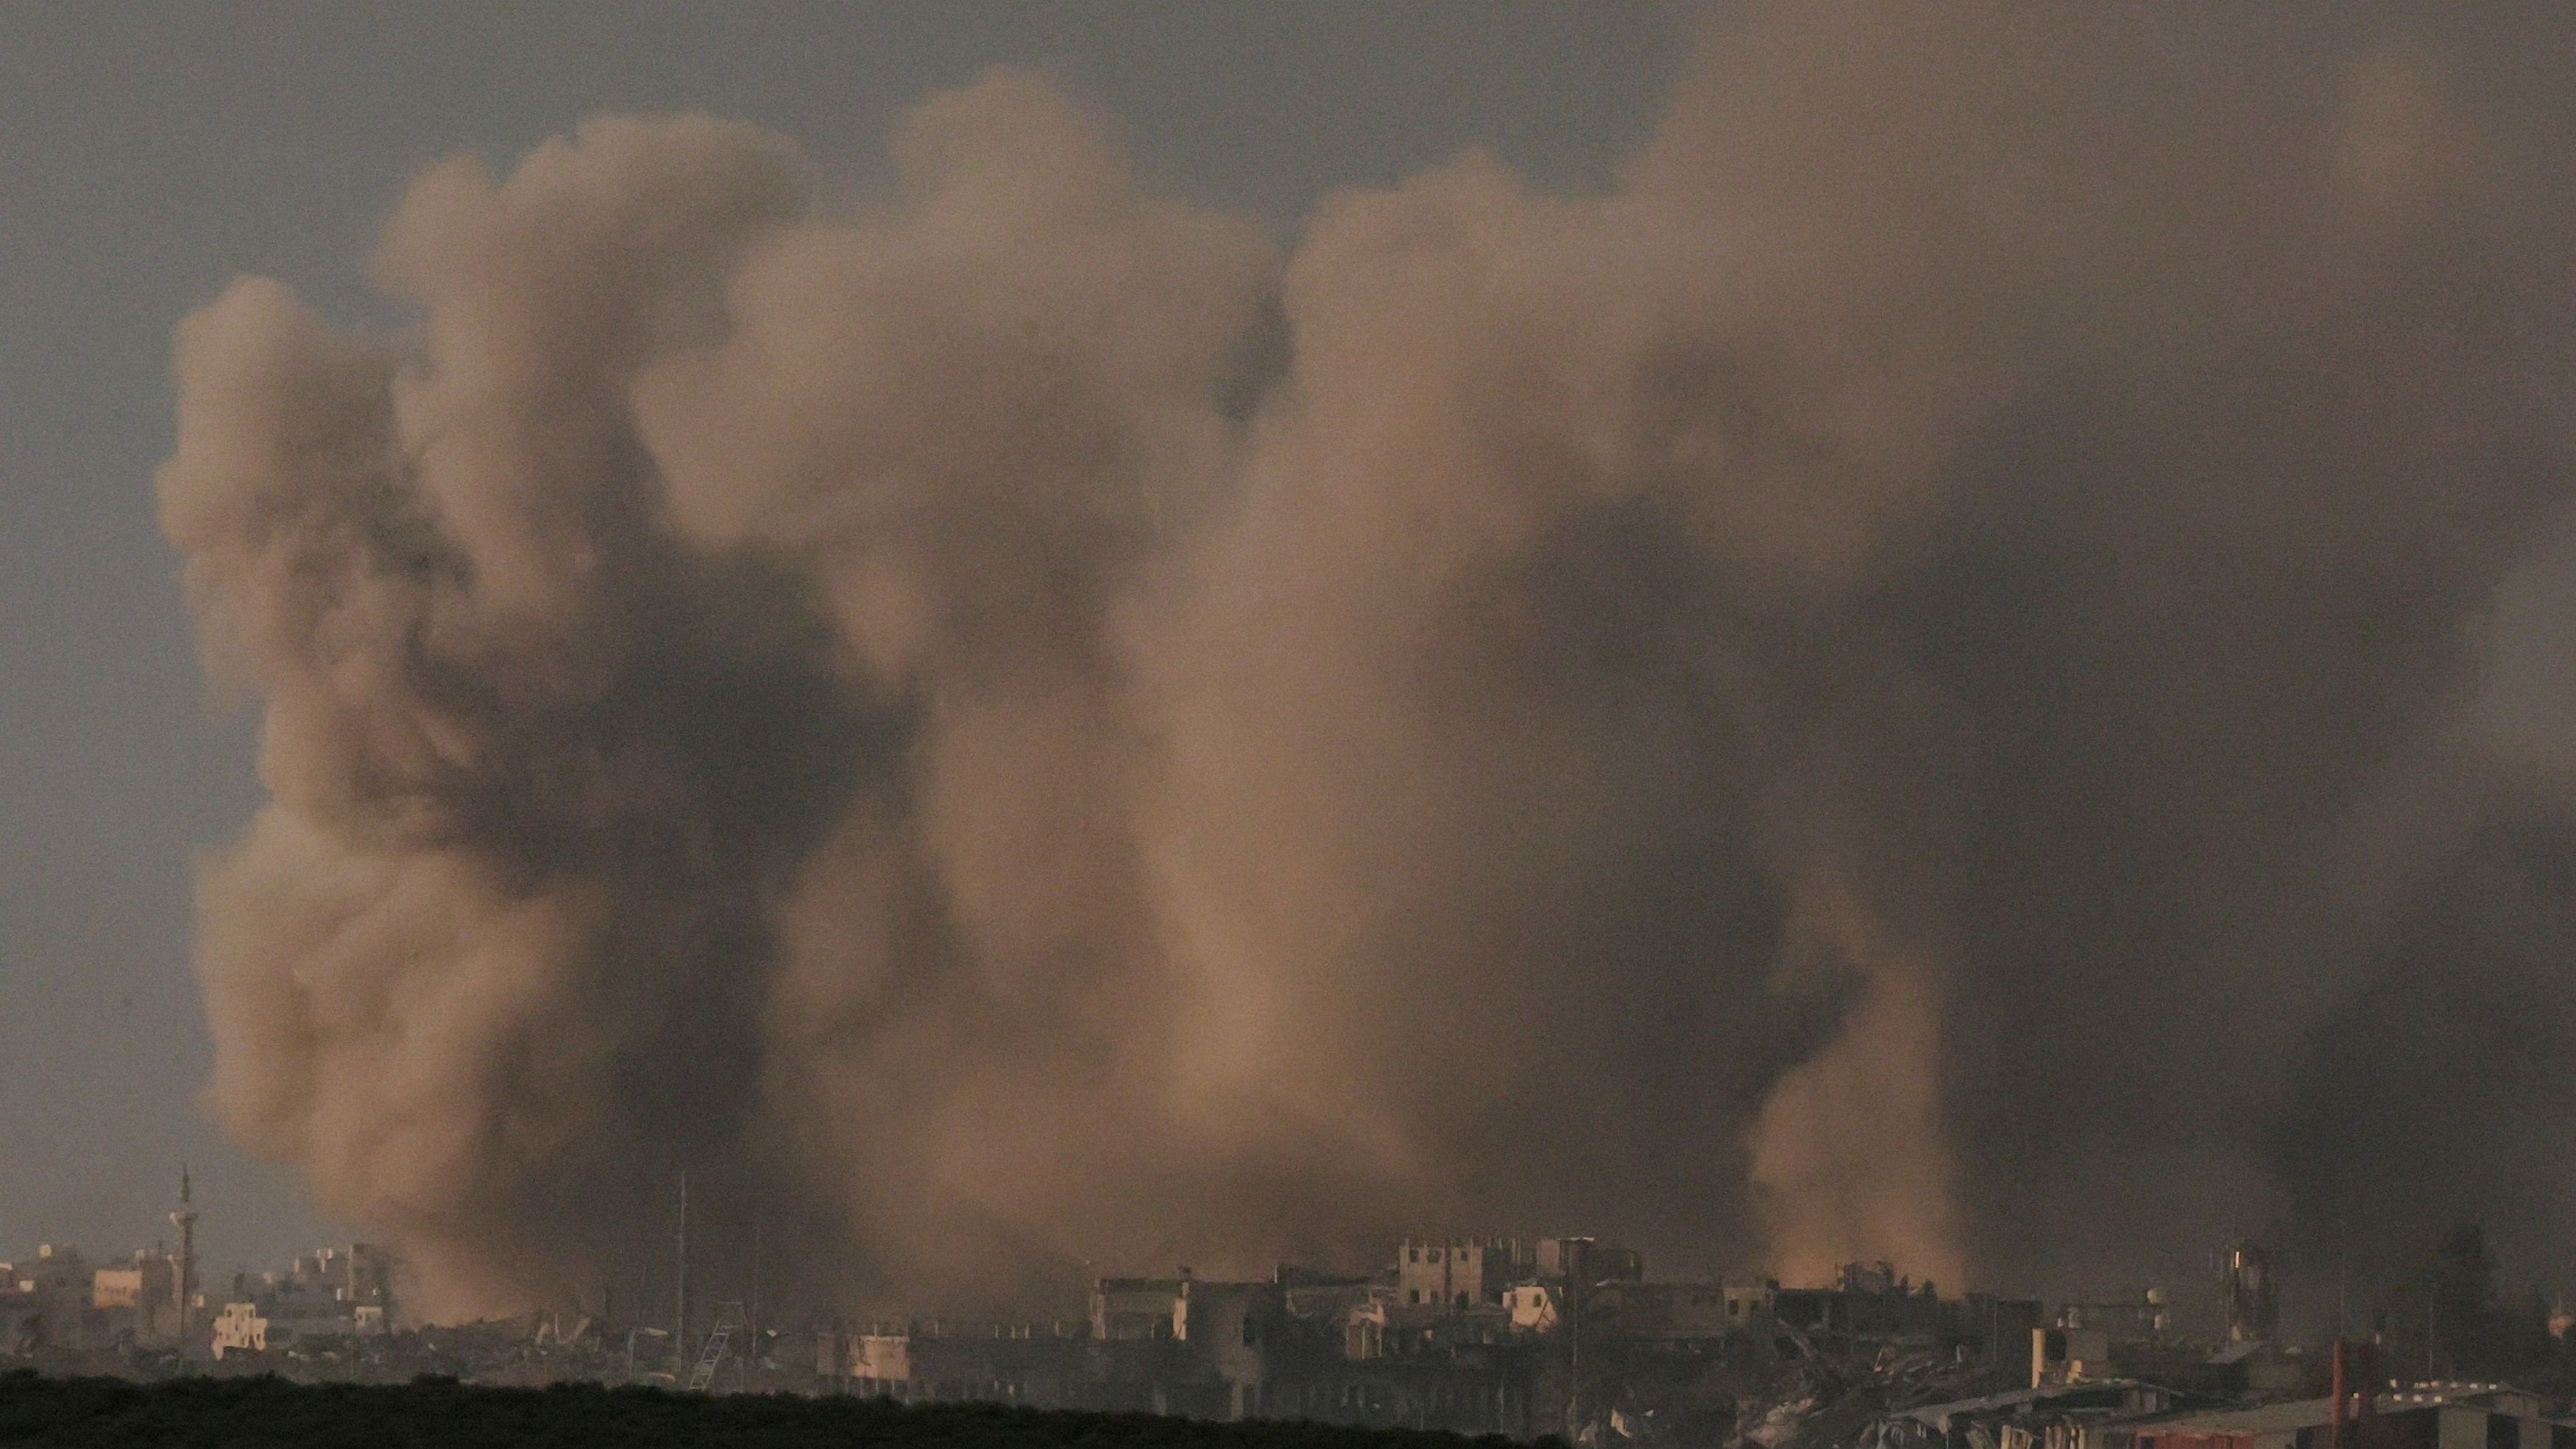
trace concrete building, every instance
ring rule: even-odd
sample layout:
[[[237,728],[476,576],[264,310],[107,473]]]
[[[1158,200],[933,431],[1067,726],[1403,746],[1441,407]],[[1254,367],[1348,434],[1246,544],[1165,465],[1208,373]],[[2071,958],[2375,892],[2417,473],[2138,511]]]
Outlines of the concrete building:
[[[1727,1289],[1715,1283],[1670,1283],[1616,1282],[1597,1287],[1590,1310],[1598,1315],[1594,1321],[1600,1328],[1643,1341],[1685,1341],[1721,1338],[1738,1325],[1729,1313]]]
[[[1536,1255],[1512,1239],[1482,1240],[1409,1240],[1400,1247],[1397,1263],[1400,1300],[1408,1306],[1437,1305],[1460,1309],[1501,1306],[1504,1289],[1537,1273]]]
[[[2109,1330],[2059,1327],[2032,1330],[2030,1385],[2035,1388],[2119,1377],[2114,1365],[2114,1340]]]
[[[1994,1364],[1996,1335],[2015,1353],[2039,1320],[2037,1304],[1978,1296],[1951,1302],[1877,1264],[1853,1269],[1828,1289],[1786,1290],[1773,1283],[1646,1282],[1642,1255],[1577,1237],[1542,1240],[1525,1250],[1511,1240],[1413,1238],[1377,1274],[1335,1275],[1283,1266],[1271,1281],[1105,1277],[1092,1283],[1087,1320],[1073,1333],[1005,1327],[961,1330],[927,1322],[818,1334],[818,1365],[837,1390],[910,1400],[960,1399],[1162,1413],[1212,1419],[1309,1418],[1332,1423],[1524,1436],[1562,1430],[1580,1417],[1587,1430],[1655,1444],[1698,1443],[1735,1427],[1732,1374],[1872,1362],[1918,1376]],[[1801,1310],[1821,1330],[1811,1334],[1785,1321]]]
[[[372,1337],[388,1332],[382,1310],[371,1305],[347,1306],[272,1297],[268,1300],[235,1300],[226,1303],[212,1321],[210,1345],[214,1357],[221,1360],[228,1352],[283,1351],[317,1341]]]
[[[1305,1419],[1332,1424],[1530,1437],[1534,1431],[1532,1401],[1534,1362],[1530,1351],[1495,1345],[1364,1361],[1281,1366],[1265,1387],[1259,1410],[1262,1417]]]
[[[1560,1309],[1561,1290],[1543,1283],[1528,1283],[1505,1289],[1504,1306],[1513,1330],[1528,1333],[1543,1334],[1553,1332],[1563,1319]]]
[[[127,1264],[96,1269],[92,1278],[92,1306],[107,1319],[104,1326],[110,1338],[124,1337],[143,1345],[166,1346],[181,1342],[184,1330],[179,1261],[163,1251],[137,1252]]]
[[[1377,1283],[1335,1298],[1286,1290],[1279,1318],[1260,1321],[1261,1374],[1257,1399],[1247,1398],[1243,1412],[1269,1418],[1297,1418],[1344,1425],[1530,1435],[1536,1368],[1551,1352],[1513,1324],[1513,1299],[1557,1292],[1526,1280],[1536,1271],[1535,1255],[1505,1240],[1455,1242],[1419,1240],[1401,1246],[1394,1272]],[[1408,1270],[1414,1275],[1410,1294],[1404,1285]]]
[[[1773,1316],[1773,1299],[1779,1285],[1772,1281],[1741,1281],[1724,1284],[1726,1314],[1731,1321],[1742,1324]]]
[[[1086,1340],[1060,1325],[943,1325],[935,1320],[900,1326],[882,1325],[846,1335],[849,1387],[858,1393],[908,1402],[972,1401],[1008,1403],[1050,1408],[1094,1407],[1084,1388],[1090,1379]]]
[[[2043,1328],[2031,1330],[2031,1381],[2034,1386],[2140,1377],[2206,1391],[2230,1378],[2246,1379],[2255,1369],[2249,1351],[2212,1357],[2206,1348],[2172,1339],[2125,1336],[2094,1328]],[[2257,1344],[2239,1344],[2237,1350],[2253,1350]]]
[[[319,1340],[375,1337],[391,1330],[393,1260],[389,1252],[373,1245],[358,1244],[346,1249],[324,1248],[297,1258],[285,1273],[237,1274],[230,1294],[210,1325],[210,1347],[217,1360],[234,1353],[285,1351]]]
[[[1095,1281],[1088,1324],[948,1326],[929,1320],[822,1337],[822,1356],[828,1365],[841,1344],[841,1370],[855,1392],[909,1401],[968,1400],[1179,1414],[1219,1420],[1259,1415],[1265,1386],[1287,1337],[1286,1290],[1278,1283],[1216,1281],[1184,1276],[1170,1279],[1106,1278]]]
[[[2206,1383],[2212,1392],[2231,1397],[2274,1400],[2301,1398],[2308,1395],[2312,1361],[2267,1338],[2232,1342],[2209,1357]]]
[[[1274,1281],[1104,1278],[1093,1284],[1090,1321],[1073,1331],[1017,1326],[959,1328],[930,1321],[818,1334],[818,1359],[839,1390],[908,1401],[967,1400],[1170,1414],[1215,1420],[1304,1417],[1357,1425],[1527,1433],[1531,1357],[1511,1347],[1507,1313],[1499,1304],[1403,1303],[1396,1273],[1374,1282],[1283,1269]]]
[[[2539,1397],[2493,1384],[2438,1383],[2370,1395],[2369,1414],[2351,1425],[2356,1442],[2368,1449],[2576,1449],[2576,1424],[2546,1416]],[[2334,1400],[2330,1396],[2255,1407],[2179,1414],[2133,1425],[2121,1445],[2086,1446],[2082,1449],[2333,1449]]]
[[[1941,1300],[1933,1284],[1915,1285],[1884,1263],[1845,1265],[1833,1287],[1795,1288],[1770,1285],[1768,1311],[1778,1322],[1811,1334],[1844,1338],[1932,1343],[1960,1336],[1963,1327],[1958,1302]]]
[[[1185,1280],[1182,1286],[1183,1308],[1180,1340],[1192,1365],[1201,1368],[1225,1388],[1227,1405],[1223,1418],[1237,1419],[1259,1414],[1272,1355],[1284,1317],[1283,1292],[1276,1283]]]
[[[229,1353],[264,1352],[268,1349],[268,1320],[260,1314],[258,1305],[253,1301],[235,1300],[225,1304],[210,1323],[211,1349],[214,1359],[221,1360]]]
[[[41,1244],[35,1258],[0,1264],[0,1286],[7,1290],[7,1300],[0,1307],[8,1316],[0,1324],[0,1346],[17,1354],[40,1348],[86,1350],[107,1343],[107,1318],[94,1307],[95,1269],[77,1248],[67,1245]]]
[[[1090,1307],[1091,1337],[1105,1341],[1176,1339],[1185,1332],[1186,1301],[1183,1291],[1187,1276],[1172,1278],[1099,1278],[1094,1284]]]
[[[57,1298],[86,1300],[91,1295],[93,1269],[77,1248],[67,1245],[45,1244],[39,1247],[36,1257],[13,1264],[0,1264],[0,1271],[6,1271],[21,1291]]]
[[[1537,1240],[1532,1257],[1532,1272],[1537,1278],[1563,1282],[1576,1275],[1588,1283],[1611,1281],[1641,1281],[1645,1275],[1641,1252],[1606,1244],[1587,1237],[1562,1237]]]

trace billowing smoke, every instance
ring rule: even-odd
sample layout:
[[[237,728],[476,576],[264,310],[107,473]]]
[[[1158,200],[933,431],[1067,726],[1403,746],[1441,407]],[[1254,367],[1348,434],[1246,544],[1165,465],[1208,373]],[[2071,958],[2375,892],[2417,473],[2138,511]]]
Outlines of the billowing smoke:
[[[855,212],[825,207],[783,141],[705,118],[594,121],[498,178],[458,161],[416,180],[376,260],[417,328],[379,339],[333,331],[272,283],[242,282],[182,328],[180,442],[160,486],[214,663],[264,699],[267,811],[204,879],[198,959],[219,1052],[212,1106],[246,1144],[304,1168],[324,1206],[397,1237],[440,1313],[641,1288],[685,1168],[737,1259],[750,1222],[832,1301],[999,1302],[1099,1269],[1363,1254],[1406,1227],[1601,1231],[1680,1264],[1813,1275],[1865,1255],[1938,1279],[2074,1286],[2191,1265],[2226,1231],[2301,1232],[2406,1200],[2407,1180],[2352,1165],[2375,1132],[2443,1132],[2415,1030],[2466,934],[2507,913],[2479,998],[2570,1000],[2565,827],[2553,789],[2507,789],[2475,723],[2473,625],[2570,481],[2566,23],[2321,5],[2124,12],[1892,5],[1786,7],[1710,33],[1654,137],[1601,195],[1541,195],[1486,157],[1320,204],[1293,242],[1140,184],[1105,121],[1041,76],[1007,71],[921,105],[895,142],[900,186]],[[2566,1183],[2563,1141],[2528,1167],[2461,1180]],[[2533,1150],[2492,1130],[2450,1139],[2482,1159]],[[2499,1225],[2528,1245],[2576,1245],[2545,1221]]]

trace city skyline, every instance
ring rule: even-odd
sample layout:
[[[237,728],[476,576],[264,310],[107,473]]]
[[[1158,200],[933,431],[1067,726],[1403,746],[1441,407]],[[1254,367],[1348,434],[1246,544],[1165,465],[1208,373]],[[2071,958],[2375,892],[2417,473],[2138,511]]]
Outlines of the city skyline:
[[[19,8],[0,25],[0,1093],[0,1240],[109,1242],[167,1212],[160,1162],[198,1169],[175,1215],[205,1262],[275,1259],[319,1239],[380,1244],[425,1322],[711,1291],[795,1263],[797,1305],[1029,1303],[1130,1264],[1188,1263],[1237,1286],[1251,1349],[1269,1264],[1355,1265],[1430,1223],[1529,1238],[1573,1228],[1707,1278],[1820,1283],[1859,1263],[2031,1297],[2155,1281],[2246,1240],[2285,1281],[2394,1291],[2428,1249],[2554,1287],[2576,1220],[2576,293],[2576,17],[2294,3],[2166,16],[1969,4],[858,6]],[[1462,1365],[1502,1343],[1428,1338]]]

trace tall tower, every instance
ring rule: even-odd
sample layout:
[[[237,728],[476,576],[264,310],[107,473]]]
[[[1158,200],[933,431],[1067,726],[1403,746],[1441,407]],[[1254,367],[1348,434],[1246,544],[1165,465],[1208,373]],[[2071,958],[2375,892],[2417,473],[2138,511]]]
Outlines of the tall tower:
[[[193,1234],[199,1216],[193,1205],[189,1170],[183,1165],[182,1184],[178,1207],[169,1215],[178,1232],[178,1256],[173,1281],[178,1339],[184,1347],[191,1342],[193,1300],[196,1286],[196,1276]]]
[[[689,1260],[687,1242],[688,1214],[688,1175],[684,1166],[679,1175],[678,1213],[676,1239],[676,1280],[673,1346],[675,1378],[686,1373],[690,1365],[687,1334],[688,1326],[688,1278]]]

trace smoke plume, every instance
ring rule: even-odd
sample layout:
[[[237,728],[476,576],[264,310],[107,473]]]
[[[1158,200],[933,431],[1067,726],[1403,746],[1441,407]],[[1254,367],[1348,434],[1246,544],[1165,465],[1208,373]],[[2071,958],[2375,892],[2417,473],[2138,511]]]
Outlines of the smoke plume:
[[[181,328],[179,442],[160,489],[213,665],[261,697],[267,809],[203,878],[198,962],[219,1053],[211,1106],[246,1145],[302,1168],[325,1207],[396,1238],[443,1315],[642,1289],[685,1169],[735,1259],[752,1223],[830,1301],[999,1302],[1115,1266],[1253,1270],[1278,1253],[1360,1256],[1406,1228],[1603,1232],[1675,1264],[1813,1277],[1857,1256],[2025,1287],[2186,1269],[2226,1231],[2326,1232],[2409,1193],[2338,1144],[2442,1128],[2407,1011],[2498,911],[2522,934],[2481,956],[2484,999],[2570,1001],[2561,791],[2506,788],[2474,722],[2475,623],[2569,483],[2567,23],[2316,4],[2166,13],[1883,4],[1778,8],[1708,33],[1654,136],[1598,195],[1544,195],[1486,156],[1320,203],[1293,240],[1142,184],[1106,119],[1041,75],[1002,71],[911,113],[887,195],[829,205],[784,140],[707,118],[596,119],[499,176],[458,160],[414,181],[374,266],[417,325],[393,337],[335,331],[274,283],[242,281]],[[2563,1220],[2497,1225],[2530,1248],[2576,1246]],[[2526,1153],[2494,1132],[2453,1138],[2463,1154]]]

